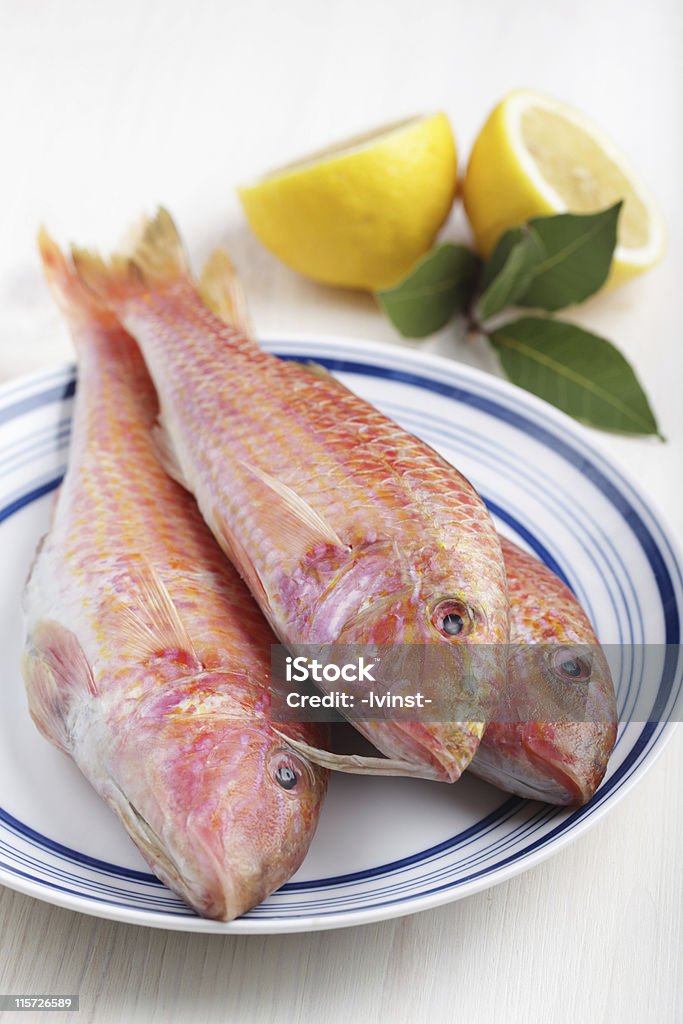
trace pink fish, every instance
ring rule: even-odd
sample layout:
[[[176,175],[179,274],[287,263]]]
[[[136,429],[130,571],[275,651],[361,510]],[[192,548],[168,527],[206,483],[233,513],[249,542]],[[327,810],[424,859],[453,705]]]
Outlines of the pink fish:
[[[266,354],[235,322],[236,284],[225,253],[214,254],[198,287],[187,272],[178,235],[169,215],[162,210],[144,229],[130,256],[115,256],[108,264],[92,254],[76,250],[73,257],[83,279],[103,299],[138,342],[159,395],[161,412],[158,441],[167,469],[193,493],[205,519],[225,553],[236,565],[277,636],[288,646],[335,644],[439,644],[452,653],[451,668],[437,681],[442,690],[456,692],[467,670],[469,649],[481,646],[479,685],[484,702],[503,685],[509,624],[505,574],[498,539],[490,516],[473,487],[436,452],[326,374]],[[390,761],[367,759],[362,767],[450,781],[457,779],[476,751],[485,724],[481,721],[415,722],[375,720],[354,723]]]
[[[103,310],[77,279],[54,244],[43,233],[40,244],[45,274],[70,326],[78,350],[79,376],[69,468],[56,501],[50,529],[38,552],[25,593],[27,637],[23,668],[31,713],[42,734],[72,758],[103,799],[113,808],[155,874],[201,915],[227,921],[245,912],[286,881],[302,862],[314,834],[328,774],[296,754],[270,724],[270,646],[275,640],[248,592],[211,537],[191,497],[167,475],[156,459],[151,433],[157,411],[156,395],[137,347],[109,312]],[[315,744],[325,741],[321,727],[289,725],[293,737]]]
[[[469,771],[503,789],[528,798],[569,805],[582,804],[592,797],[603,777],[616,740],[617,716],[614,689],[609,667],[588,618],[569,588],[548,567],[507,540],[501,537],[509,588],[511,624],[511,655],[508,667],[508,692],[512,706],[528,715],[535,706],[542,721],[493,721],[488,726]]]

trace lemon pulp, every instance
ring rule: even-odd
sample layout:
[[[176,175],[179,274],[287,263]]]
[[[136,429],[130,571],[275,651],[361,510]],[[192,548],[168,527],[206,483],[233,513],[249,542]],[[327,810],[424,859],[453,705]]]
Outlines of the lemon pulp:
[[[588,134],[575,124],[560,115],[539,107],[530,107],[521,114],[520,129],[525,145],[546,181],[558,194],[572,212],[587,213],[605,209],[621,199],[625,200],[619,223],[619,243],[628,248],[639,248],[647,244],[649,237],[649,221],[647,209],[622,170],[608,157],[603,148]]]
[[[495,107],[474,143],[463,186],[464,203],[478,249],[487,256],[505,230],[533,217],[567,212],[588,213],[607,208],[622,199],[624,203],[618,225],[618,241],[609,278],[612,284],[649,268],[661,257],[664,246],[664,228],[658,209],[622,153],[587,117],[565,104],[531,91],[511,92]]]

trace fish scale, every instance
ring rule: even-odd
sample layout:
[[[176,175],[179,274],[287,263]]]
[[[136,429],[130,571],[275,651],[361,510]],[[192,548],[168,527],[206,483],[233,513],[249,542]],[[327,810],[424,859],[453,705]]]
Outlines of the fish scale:
[[[179,236],[167,212],[162,211],[145,227],[130,255],[113,257],[109,264],[88,252],[73,250],[80,276],[112,310],[138,342],[159,395],[162,414],[159,442],[167,469],[191,491],[221,547],[238,568],[278,637],[292,648],[307,644],[440,644],[449,650],[452,668],[435,680],[445,696],[458,693],[468,664],[467,650],[481,644],[479,687],[484,700],[504,684],[509,621],[505,573],[498,538],[487,510],[472,485],[437,453],[327,374],[264,353],[246,333],[211,311],[202,299],[210,295],[214,308],[230,307],[236,291],[226,254],[215,253],[197,288],[185,268]],[[387,721],[353,722],[388,758],[414,765],[415,774],[454,781],[470,760],[483,733],[484,722],[402,723]],[[447,608],[456,608],[459,637],[443,628]]]
[[[276,362],[272,357],[232,351],[236,332],[215,320],[209,324],[196,293],[185,284],[146,298],[140,305],[146,316],[141,317],[132,297],[121,316],[143,346],[148,361],[154,368],[170,357],[183,385],[159,379],[157,386],[166,407],[173,406],[186,431],[199,428],[205,437],[225,434],[225,417],[230,417],[230,444],[233,454],[250,462],[263,463],[318,509],[334,527],[348,521],[348,509],[359,511],[349,524],[365,531],[370,517],[385,531],[414,517],[413,498],[429,484],[430,515],[454,537],[460,538],[470,522],[480,524],[490,533],[490,524],[481,513],[481,501],[467,481],[459,490],[454,487],[455,470],[431,450],[335,381],[314,378],[296,364]],[[230,352],[230,389],[216,389],[215,379]],[[463,525],[458,513],[471,508],[475,514]],[[201,453],[208,459],[223,454],[219,448]],[[173,313],[183,306],[185,315],[174,317],[167,312],[167,301]],[[187,382],[203,379],[209,383],[188,389]],[[415,473],[415,490],[407,485],[407,473]],[[390,474],[384,478],[378,473],[383,467]],[[293,450],[298,454],[296,464],[290,460]],[[187,315],[188,308],[196,315],[194,321]],[[278,412],[284,417],[278,425],[275,417]],[[392,490],[381,487],[386,480]],[[314,468],[314,476],[304,470]],[[267,418],[259,412],[268,409]],[[205,336],[207,325],[213,329]]]
[[[46,275],[72,329],[80,361],[69,465],[54,508],[50,528],[33,565],[24,598],[27,638],[23,667],[31,714],[43,734],[74,759],[87,779],[114,810],[154,872],[202,915],[229,920],[255,905],[292,875],[303,859],[313,836],[327,781],[326,772],[297,756],[282,732],[315,744],[325,740],[321,726],[292,724],[276,733],[271,724],[270,648],[275,639],[245,587],[212,538],[190,496],[161,468],[152,437],[158,407],[155,392],[137,346],[114,318],[94,302],[52,242],[43,235],[41,249]]]
[[[493,527],[475,490],[442,457],[335,382],[311,377],[296,364],[259,360],[256,366],[243,355],[228,353],[232,332],[217,322],[210,337],[175,329],[156,333],[156,326],[166,320],[158,311],[164,309],[164,292],[143,304],[146,315],[142,320],[132,298],[130,313],[127,306],[119,310],[123,320],[139,341],[156,379],[166,423],[179,438],[189,438],[193,432],[202,438],[192,450],[193,461],[213,500],[220,498],[222,508],[233,511],[249,506],[249,483],[231,478],[235,491],[229,496],[225,482],[225,447],[230,447],[231,462],[240,460],[260,466],[290,486],[341,534],[353,541],[356,530],[363,536],[372,527],[378,535],[390,535],[396,527],[412,526],[412,533],[419,534],[425,522],[416,512],[416,501],[428,502],[430,519],[441,529],[441,545],[459,548],[471,534],[481,533],[482,546],[468,551],[468,573],[474,577],[497,552]],[[193,387],[195,379],[207,373],[203,361],[194,369],[191,361],[197,348],[213,353],[212,388]],[[162,371],[168,359],[184,383],[182,389],[168,383]],[[350,429],[362,414],[369,439]],[[216,388],[216,379],[230,370],[229,388]],[[186,303],[198,307],[199,298],[186,287]],[[280,425],[271,421],[279,408],[287,416]],[[202,484],[197,484],[198,499],[203,502]],[[289,387],[292,380],[300,386],[298,391]]]

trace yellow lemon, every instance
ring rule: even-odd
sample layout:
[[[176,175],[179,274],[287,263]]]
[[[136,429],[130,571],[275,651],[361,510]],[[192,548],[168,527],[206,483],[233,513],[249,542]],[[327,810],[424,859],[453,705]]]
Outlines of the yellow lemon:
[[[352,139],[274,171],[238,191],[248,221],[260,241],[291,268],[327,284],[370,290],[385,288],[400,280],[430,247],[453,202],[457,178],[456,149],[449,121],[443,113],[413,118]]]
[[[463,188],[464,205],[479,249],[486,256],[505,230],[534,216],[565,212],[586,213],[606,208],[621,199],[625,200],[618,227],[618,241],[609,283],[617,283],[649,268],[663,255],[664,231],[661,217],[654,203],[620,151],[586,116],[563,103],[530,91],[514,91],[494,109],[475,142],[467,170]]]

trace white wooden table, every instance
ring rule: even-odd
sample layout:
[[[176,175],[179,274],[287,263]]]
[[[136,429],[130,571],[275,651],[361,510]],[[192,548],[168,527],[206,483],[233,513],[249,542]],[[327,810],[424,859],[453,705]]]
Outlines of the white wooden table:
[[[670,233],[669,258],[650,276],[591,302],[575,318],[617,341],[640,371],[669,444],[599,436],[600,444],[635,472],[682,538],[683,360],[680,329],[683,222],[680,203],[683,9],[677,0],[638,4],[615,0],[576,0],[570,5],[534,0],[420,0],[317,0],[147,1],[0,0],[0,380],[70,358],[70,346],[40,279],[32,239],[41,220],[60,238],[108,246],[141,211],[163,201],[175,214],[197,264],[217,242],[228,245],[244,278],[259,332],[327,332],[396,341],[369,297],[316,287],[277,264],[246,231],[232,189],[236,183],[323,143],[415,111],[443,108],[452,118],[463,159],[489,107],[513,86],[529,85],[574,102],[605,124],[630,154],[662,203]],[[148,931],[84,917],[0,890],[0,992],[79,991],[82,1009],[72,1020],[167,1022],[442,1022],[679,1022],[683,1020],[682,885],[683,825],[683,736],[678,734],[646,779],[594,831],[534,871],[465,901],[411,918],[339,932],[265,938],[207,937]],[[488,354],[445,331],[425,347],[496,371]],[[466,229],[457,215],[445,235],[459,238]]]

